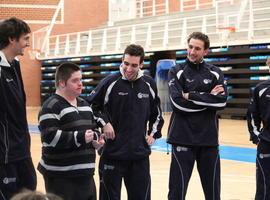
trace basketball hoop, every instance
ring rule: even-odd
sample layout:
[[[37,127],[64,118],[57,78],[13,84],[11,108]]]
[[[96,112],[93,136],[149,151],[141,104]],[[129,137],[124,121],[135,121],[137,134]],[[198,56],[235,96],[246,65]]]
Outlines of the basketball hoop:
[[[232,33],[236,32],[236,28],[232,26],[227,26],[229,27],[217,27],[218,30],[223,32],[224,31],[231,33]]]
[[[33,49],[28,51],[29,57],[31,60],[35,60],[40,52],[37,50]]]
[[[233,26],[230,26],[226,27],[217,27],[218,33],[220,33],[222,44],[226,44],[224,45],[228,46],[228,43],[230,34],[231,34],[236,32],[236,28]]]

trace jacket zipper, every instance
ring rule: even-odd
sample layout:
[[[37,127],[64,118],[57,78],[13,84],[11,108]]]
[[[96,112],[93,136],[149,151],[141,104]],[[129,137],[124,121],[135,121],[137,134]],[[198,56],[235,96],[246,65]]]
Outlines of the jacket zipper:
[[[4,143],[6,151],[5,152],[5,164],[9,163],[8,162],[8,145],[9,147],[8,140],[8,134],[7,130],[2,122],[0,122],[3,128],[4,134]],[[7,123],[6,117],[6,114],[5,113],[5,118],[4,118]]]
[[[171,128],[174,126],[175,122],[175,115],[173,115],[172,123],[171,124],[168,132],[170,136],[171,130]]]
[[[8,163],[8,157],[9,147],[8,132],[9,132],[8,129],[8,125],[7,114],[5,114],[6,126],[6,150],[5,163]]]

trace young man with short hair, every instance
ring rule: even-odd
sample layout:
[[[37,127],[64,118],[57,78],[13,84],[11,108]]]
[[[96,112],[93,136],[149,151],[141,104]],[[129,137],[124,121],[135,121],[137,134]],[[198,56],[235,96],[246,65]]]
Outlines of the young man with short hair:
[[[103,79],[91,94],[89,100],[92,104],[93,109],[103,120],[103,131],[107,139],[101,156],[102,164],[101,174],[102,178],[101,187],[103,192],[100,199],[103,200],[120,200],[122,179],[123,179],[127,190],[127,195],[129,200],[150,200],[151,196],[150,171],[149,156],[151,152],[150,145],[152,145],[156,139],[161,137],[161,129],[164,123],[160,106],[160,100],[158,96],[156,84],[152,78],[143,74],[142,70],[144,57],[144,51],[142,47],[138,45],[131,44],[125,49],[119,73],[110,75]]]
[[[41,132],[42,150],[42,157],[37,168],[42,174],[44,178],[46,191],[50,193],[56,194],[66,200],[96,200],[96,190],[95,183],[93,178],[95,165],[95,158],[96,156],[94,147],[99,148],[104,144],[104,139],[99,137],[97,122],[99,119],[95,117],[89,104],[83,99],[78,96],[82,93],[83,86],[81,81],[82,75],[78,65],[71,63],[63,63],[57,68],[55,77],[56,93],[48,98],[44,103],[39,114],[39,128]]]
[[[35,190],[37,182],[36,175],[31,156],[30,149],[30,137],[26,114],[26,99],[21,72],[19,61],[15,57],[24,55],[24,49],[30,46],[30,27],[23,21],[13,17],[0,22],[0,200],[6,200],[11,198],[16,193],[25,188],[32,190]]]
[[[227,97],[223,74],[219,68],[205,62],[203,57],[208,54],[210,44],[208,36],[200,32],[193,32],[188,38],[187,58],[185,62],[172,67],[169,72],[169,94],[173,111],[170,122],[167,141],[172,145],[172,150],[170,172],[168,200],[184,200],[195,161],[196,161],[206,200],[220,200],[220,164],[218,136],[218,127],[217,110],[225,108]]]

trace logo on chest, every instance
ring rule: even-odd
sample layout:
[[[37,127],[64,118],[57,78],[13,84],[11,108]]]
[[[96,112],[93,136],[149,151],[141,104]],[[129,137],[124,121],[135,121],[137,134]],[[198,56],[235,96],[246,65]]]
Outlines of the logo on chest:
[[[188,78],[185,80],[189,83],[190,83],[194,82],[194,79],[190,79]]]
[[[212,82],[213,81],[209,79],[205,79],[203,80],[204,84],[211,84]]]
[[[14,81],[13,78],[7,79],[9,78],[6,78],[6,82],[9,82],[7,83]]]
[[[128,92],[118,92],[119,97],[120,96],[124,96],[128,95]]]
[[[139,99],[148,98],[149,98],[149,94],[142,93],[138,93],[138,95],[137,95]]]

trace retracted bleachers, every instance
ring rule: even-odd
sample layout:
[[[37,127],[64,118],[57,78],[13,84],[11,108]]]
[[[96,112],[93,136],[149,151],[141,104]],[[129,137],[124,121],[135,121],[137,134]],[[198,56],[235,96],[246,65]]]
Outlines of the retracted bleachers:
[[[122,60],[122,54],[112,55],[90,56],[71,58],[54,59],[44,60],[42,62],[42,70],[41,93],[41,101],[44,102],[49,96],[55,92],[55,83],[54,79],[57,66],[64,62],[73,62],[77,64],[81,67],[82,71],[82,80],[84,87],[83,91],[81,96],[84,97],[88,96],[91,92],[94,89],[101,79],[108,75],[113,73],[117,73]],[[143,70],[148,74],[149,64],[149,54],[146,54],[144,64]]]
[[[216,23],[218,19],[214,8],[205,8],[199,11],[202,16],[194,16],[198,11],[196,10],[153,17],[147,17],[143,19],[127,20],[115,23],[112,27],[103,26],[99,29],[91,30],[83,32],[51,37],[50,39],[48,55],[44,54],[42,58],[43,62],[41,89],[42,102],[55,90],[53,82],[55,67],[64,61],[72,61],[82,66],[84,87],[83,96],[87,96],[103,77],[118,70],[122,57],[121,53],[126,46],[131,43],[136,43],[142,45],[147,53],[149,53],[145,60],[145,68],[153,72],[152,67],[157,66],[150,57],[157,57],[164,52],[173,52],[175,56],[161,59],[175,59],[177,63],[181,63],[186,57],[186,38],[188,34],[194,31],[202,31],[209,35],[211,43],[211,51],[205,60],[221,68],[227,82],[229,95],[227,106],[224,110],[218,113],[223,118],[245,118],[251,92],[257,83],[270,79],[268,68],[265,64],[267,57],[270,57],[270,0],[244,0],[242,1],[235,1],[235,4],[226,6],[220,11],[220,16],[228,16],[227,26],[236,28],[231,32],[227,31],[225,36],[226,41],[222,41],[222,29],[217,31]],[[239,2],[249,3],[252,9],[244,11],[241,16],[235,14],[242,4]],[[236,21],[241,18],[241,22],[237,26]],[[250,20],[253,20],[253,26]]]

